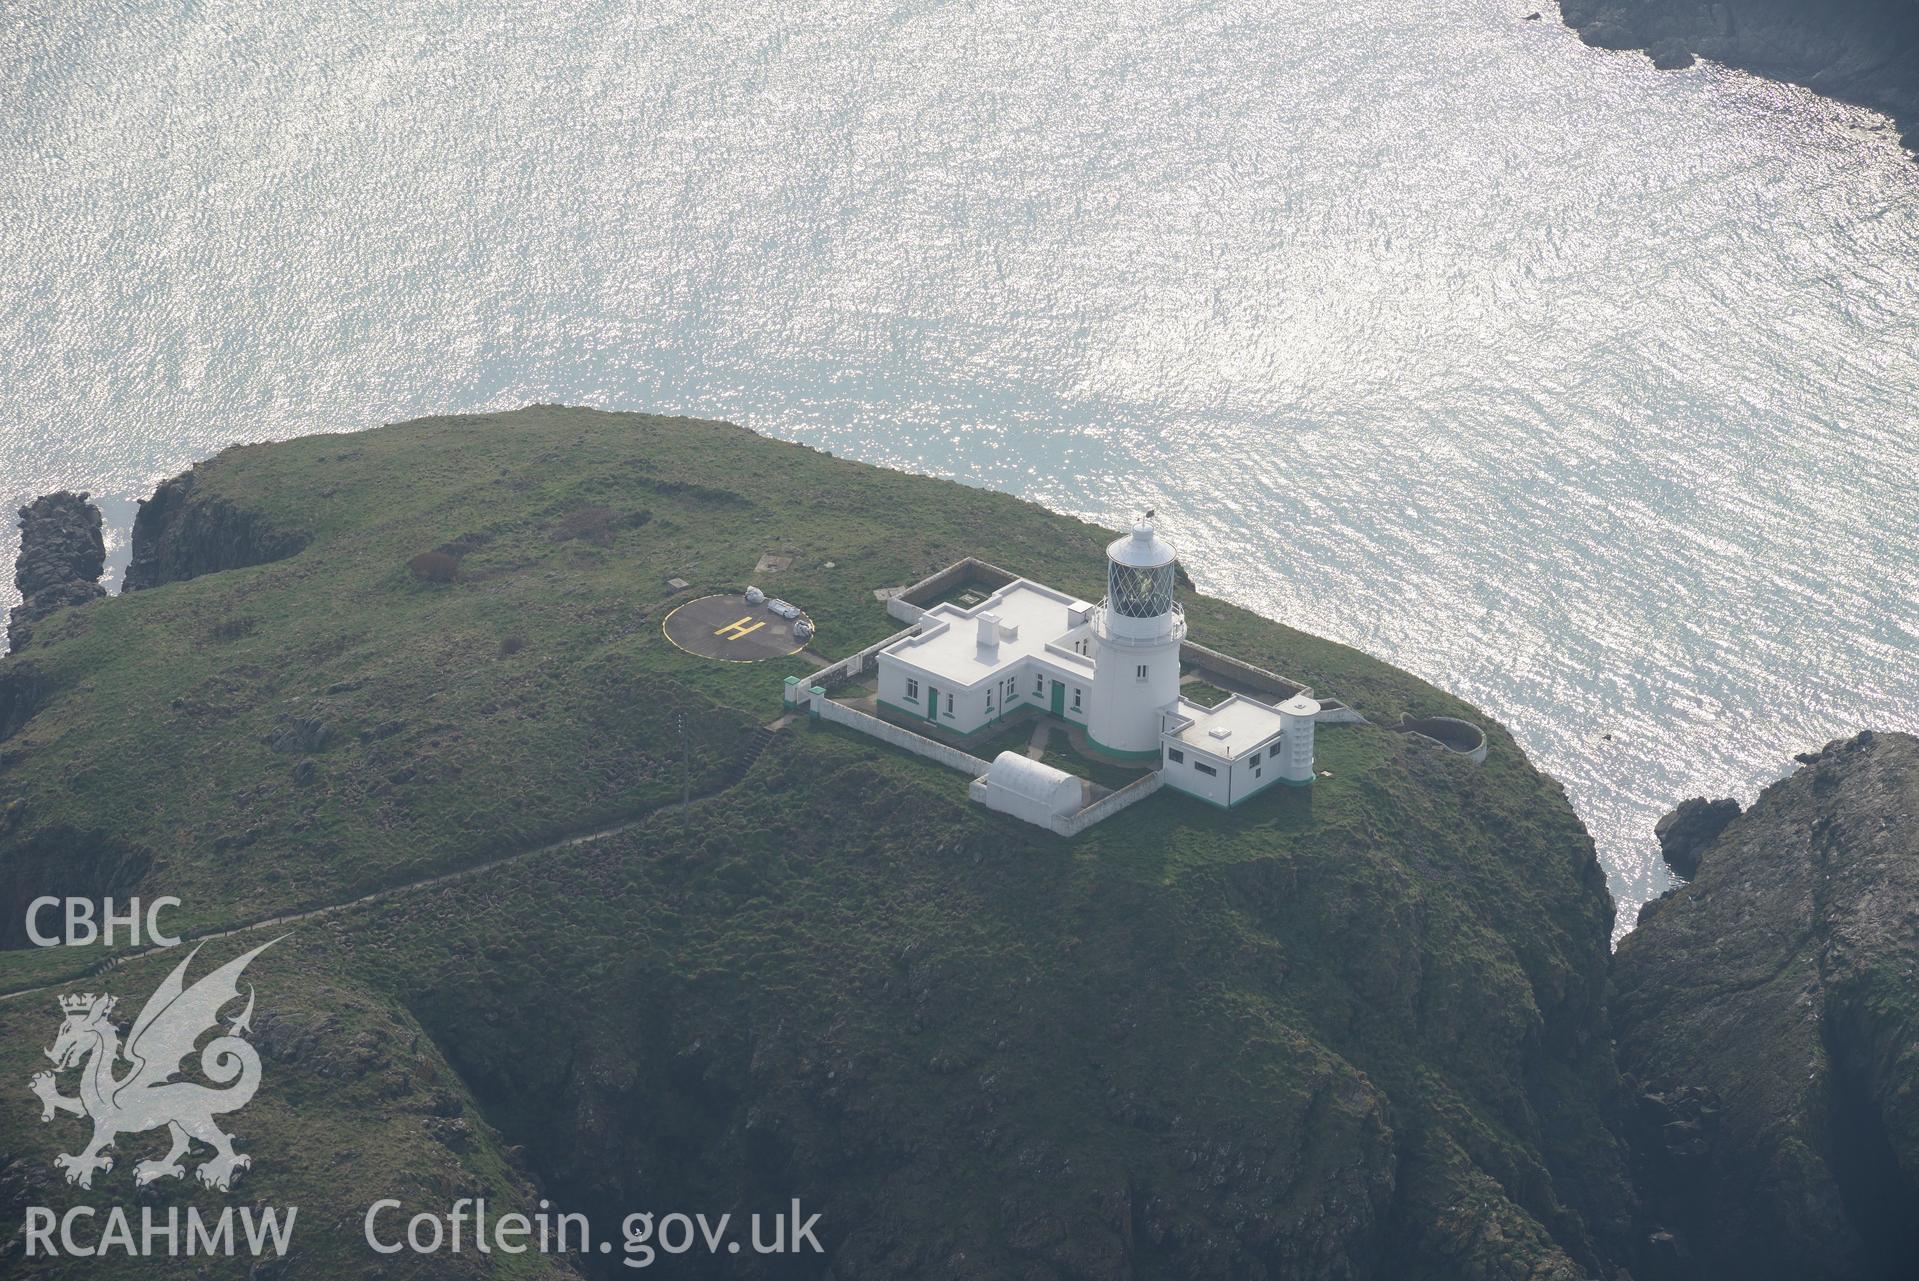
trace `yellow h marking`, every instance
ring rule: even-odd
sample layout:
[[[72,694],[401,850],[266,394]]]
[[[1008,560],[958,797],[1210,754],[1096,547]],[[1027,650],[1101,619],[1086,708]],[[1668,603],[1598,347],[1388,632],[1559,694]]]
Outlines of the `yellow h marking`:
[[[732,623],[715,630],[715,635],[726,636],[729,640],[738,641],[765,625],[764,620],[749,624],[752,615],[744,616]]]

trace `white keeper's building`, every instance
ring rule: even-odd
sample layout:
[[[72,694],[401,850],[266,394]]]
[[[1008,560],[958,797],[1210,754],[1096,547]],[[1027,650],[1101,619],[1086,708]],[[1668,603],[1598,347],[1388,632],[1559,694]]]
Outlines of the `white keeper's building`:
[[[1157,760],[1165,783],[1228,807],[1275,783],[1306,785],[1313,781],[1313,735],[1320,704],[1303,694],[1276,706],[1237,694],[1209,708],[1180,697],[1180,654],[1187,627],[1174,593],[1176,553],[1144,519],[1107,548],[1107,597],[1095,605],[1026,579],[1016,579],[970,609],[948,602],[927,610],[916,632],[877,653],[878,699],[896,715],[911,716],[963,736],[991,728],[1008,715],[1031,706],[1084,729],[1094,748],[1148,765]]]

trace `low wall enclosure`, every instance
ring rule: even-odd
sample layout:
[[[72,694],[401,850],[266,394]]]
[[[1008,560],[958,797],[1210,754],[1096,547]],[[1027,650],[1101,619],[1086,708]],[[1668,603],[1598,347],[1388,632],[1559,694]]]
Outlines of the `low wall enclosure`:
[[[1098,603],[1081,600],[974,557],[966,558],[902,590],[876,592],[903,629],[805,677],[785,679],[785,703],[969,775],[969,795],[989,807],[1069,836],[1168,786],[1230,808],[1274,785],[1309,787],[1314,780],[1314,734],[1317,723],[1364,722],[1360,713],[1273,672],[1188,640],[1183,609],[1175,598],[1176,558],[1172,548],[1154,532],[1150,513],[1107,547],[1107,594]],[[1110,792],[1026,756],[1006,751],[990,762],[932,735],[963,739],[1001,725],[1010,714],[1031,712],[1064,724],[1099,754],[1137,762],[1145,772],[1136,781]],[[1485,735],[1467,721],[1433,718],[1400,726],[1477,760],[1485,755]],[[1232,692],[1222,701],[1206,706],[1180,694],[1182,670],[1189,666]],[[878,716],[834,698],[834,692],[854,682],[869,688]]]

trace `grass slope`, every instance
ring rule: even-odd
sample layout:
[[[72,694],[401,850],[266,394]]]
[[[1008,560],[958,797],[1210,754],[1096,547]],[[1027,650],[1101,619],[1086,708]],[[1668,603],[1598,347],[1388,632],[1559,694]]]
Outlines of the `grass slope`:
[[[627,1208],[764,1210],[795,1194],[825,1214],[835,1276],[1611,1276],[1629,1200],[1604,1116],[1614,1079],[1598,1016],[1611,911],[1590,843],[1556,785],[1536,773],[1497,725],[1481,769],[1367,726],[1327,730],[1319,751],[1333,778],[1226,812],[1165,792],[1070,844],[965,803],[963,779],[833,727],[795,726],[742,774],[753,727],[779,714],[779,681],[804,659],[732,666],[687,656],[658,632],[670,575],[701,591],[743,588],[764,551],[795,556],[769,586],[807,606],[826,654],[846,654],[894,629],[872,594],[970,554],[1093,597],[1107,532],[1006,497],[850,463],[713,422],[541,407],[231,450],[197,469],[192,501],[244,513],[304,548],[275,563],[206,574],[49,618],[0,676],[32,691],[29,716],[2,744],[0,886],[179,895],[175,925],[202,930],[333,903],[496,859],[483,871],[307,919],[257,965],[262,1003],[309,1057],[269,1058],[263,1094],[246,1113],[246,1199],[300,1203],[303,1231],[286,1275],[372,1275],[357,1214],[377,1194],[429,1207],[484,1187],[503,1206],[534,1191],[613,1217]],[[1193,638],[1301,680],[1380,719],[1482,714],[1385,663],[1199,596],[1186,601]],[[13,1207],[83,1198],[44,1173],[78,1122],[42,1129],[25,1090],[0,1116],[0,1190]],[[0,1079],[25,1079],[57,1021],[50,992],[0,1003]],[[77,976],[94,953],[0,951],[0,989]],[[174,960],[142,959],[77,985],[144,994]],[[455,583],[419,582],[405,562],[437,548],[460,559]],[[619,822],[611,837],[514,855]],[[472,1255],[406,1275],[464,1275]],[[334,1061],[364,1044],[365,1071]]]

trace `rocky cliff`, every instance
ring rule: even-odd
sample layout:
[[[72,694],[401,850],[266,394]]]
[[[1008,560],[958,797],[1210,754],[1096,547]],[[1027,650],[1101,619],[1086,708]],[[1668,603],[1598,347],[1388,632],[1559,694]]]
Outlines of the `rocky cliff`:
[[[1661,1217],[1645,1279],[1890,1281],[1909,1276],[1919,1253],[1919,825],[1919,738],[1871,732],[1828,747],[1731,821],[1702,851],[1694,881],[1662,901],[1617,951],[1613,1009],[1621,1064],[1638,1096],[1633,1127],[1638,1177],[1648,1205]]]
[[[1685,66],[1696,56],[1810,88],[1822,94],[1885,112],[1901,125],[1908,148],[1919,148],[1919,4],[1911,0],[1562,0],[1561,15],[1589,43],[1606,48],[1646,48],[1661,66]]]
[[[86,603],[106,595],[98,580],[103,572],[105,556],[101,514],[84,493],[60,492],[43,496],[19,510],[21,541],[14,580],[23,598],[8,617],[9,651],[16,652],[29,645],[34,625],[58,608]]]
[[[199,490],[197,468],[162,482],[151,498],[141,500],[133,528],[131,556],[125,578],[125,591],[137,591],[220,571],[271,562],[299,551],[306,541],[304,534],[274,527],[255,512]]]

